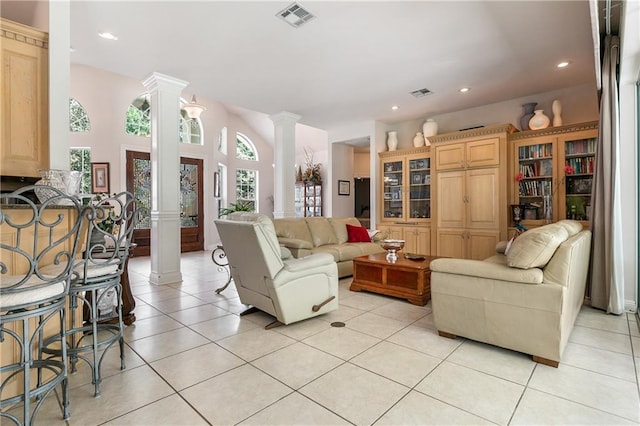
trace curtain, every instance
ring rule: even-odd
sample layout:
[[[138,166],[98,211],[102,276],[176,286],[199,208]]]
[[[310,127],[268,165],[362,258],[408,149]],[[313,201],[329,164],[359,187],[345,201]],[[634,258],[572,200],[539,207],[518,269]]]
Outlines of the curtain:
[[[593,233],[590,267],[590,290],[592,306],[614,314],[622,314],[624,310],[624,287],[622,265],[622,243],[623,233],[621,215],[619,156],[619,107],[617,73],[617,68],[619,53],[619,37],[607,35],[605,39],[602,69],[602,90],[600,104],[600,118],[598,143],[592,189],[592,213],[590,225]]]

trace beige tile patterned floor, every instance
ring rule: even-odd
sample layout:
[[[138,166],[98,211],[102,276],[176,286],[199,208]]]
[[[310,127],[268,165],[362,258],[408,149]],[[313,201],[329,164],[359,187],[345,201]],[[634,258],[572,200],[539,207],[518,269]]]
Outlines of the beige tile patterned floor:
[[[640,424],[640,402],[638,382],[640,371],[640,332],[632,315],[612,316],[590,308],[582,309],[558,369],[534,363],[527,355],[460,338],[453,340],[437,336],[429,304],[420,308],[402,300],[363,292],[349,292],[349,278],[340,282],[340,310],[289,326],[266,330],[262,327],[274,319],[264,313],[237,316],[244,308],[233,285],[219,295],[212,291],[223,284],[226,277],[212,264],[209,251],[182,255],[183,283],[159,288],[147,283],[150,265],[149,257],[133,258],[129,264],[138,320],[125,331],[127,370],[120,371],[117,344],[107,355],[103,369],[102,396],[94,398],[87,367],[80,362],[78,372],[70,377],[71,419],[62,421],[55,394],[49,396],[37,418],[37,425],[188,425],[211,424],[290,425],[519,424]],[[330,327],[331,321],[345,321],[345,328]]]

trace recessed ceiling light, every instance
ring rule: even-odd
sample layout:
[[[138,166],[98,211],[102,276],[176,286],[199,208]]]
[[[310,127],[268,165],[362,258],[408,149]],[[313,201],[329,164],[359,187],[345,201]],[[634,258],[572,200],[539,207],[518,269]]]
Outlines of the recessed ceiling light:
[[[466,87],[462,87],[464,88],[459,89],[459,92],[464,93],[468,92],[469,90],[470,92],[470,88]]]
[[[99,32],[98,35],[102,38],[109,40],[118,40],[118,37],[113,34],[109,32]]]
[[[564,61],[557,64],[558,69],[559,68],[563,68],[566,67],[571,63],[567,61]]]
[[[390,108],[393,110],[397,110],[400,108],[396,105],[395,105]]]

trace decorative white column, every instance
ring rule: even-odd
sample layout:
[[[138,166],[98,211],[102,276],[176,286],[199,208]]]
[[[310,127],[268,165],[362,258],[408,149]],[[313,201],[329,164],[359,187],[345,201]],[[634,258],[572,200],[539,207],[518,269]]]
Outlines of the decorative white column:
[[[49,82],[49,168],[70,170],[69,146],[70,137],[69,126],[70,71],[70,31],[71,26],[70,9],[70,1],[48,1],[49,15]]]
[[[269,117],[274,122],[274,161],[275,165],[274,176],[274,210],[273,214],[274,218],[295,217],[294,197],[295,193],[295,126],[301,116],[284,111]]]
[[[187,86],[188,82],[154,72],[143,81],[143,85],[148,89],[150,96],[151,134],[151,180],[152,184],[151,197],[151,265],[150,283],[158,285],[182,282],[180,267],[180,219],[179,174],[179,132],[180,94],[183,88]]]

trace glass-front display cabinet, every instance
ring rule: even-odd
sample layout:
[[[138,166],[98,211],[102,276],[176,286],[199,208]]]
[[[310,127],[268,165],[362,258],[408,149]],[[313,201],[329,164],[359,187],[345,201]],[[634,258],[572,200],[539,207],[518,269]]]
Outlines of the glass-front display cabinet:
[[[386,158],[381,156],[382,193],[381,200],[382,209],[381,221],[393,221],[397,222],[408,221],[415,223],[428,221],[431,216],[431,159],[428,153],[422,154],[400,154]]]
[[[303,217],[322,216],[322,185],[318,183],[302,181],[295,184],[294,205],[296,217]]]

